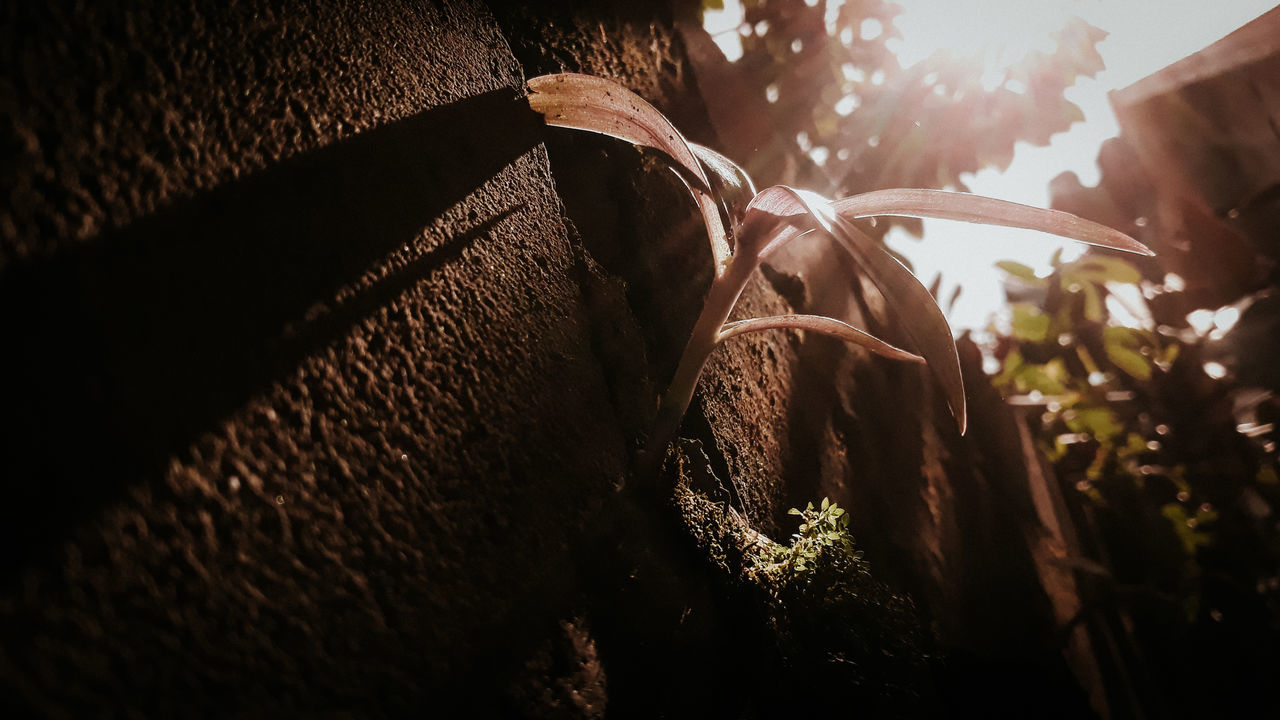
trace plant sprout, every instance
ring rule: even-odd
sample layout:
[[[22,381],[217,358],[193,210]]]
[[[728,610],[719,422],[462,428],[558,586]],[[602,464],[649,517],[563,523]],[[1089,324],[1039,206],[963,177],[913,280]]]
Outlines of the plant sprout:
[[[656,470],[692,399],[699,377],[710,355],[721,342],[749,333],[781,328],[805,330],[833,336],[892,359],[926,363],[940,387],[962,434],[966,427],[966,403],[958,355],[951,329],[930,292],[908,269],[850,222],[860,217],[891,216],[949,219],[1038,230],[1097,246],[1143,255],[1153,255],[1148,248],[1116,230],[1064,213],[964,193],[917,189],[878,190],[832,201],[814,193],[780,185],[757,191],[743,169],[715,151],[686,141],[666,117],[640,97],[611,80],[581,74],[565,73],[535,77],[528,82],[528,104],[550,125],[599,133],[663,153],[688,187],[704,221],[715,269],[708,295],[672,379],[660,401],[657,419],[641,460],[641,473]],[[892,314],[914,346],[914,352],[893,346],[838,319],[817,315],[791,314],[727,322],[749,279],[764,260],[784,246],[819,233],[832,237],[882,293]]]

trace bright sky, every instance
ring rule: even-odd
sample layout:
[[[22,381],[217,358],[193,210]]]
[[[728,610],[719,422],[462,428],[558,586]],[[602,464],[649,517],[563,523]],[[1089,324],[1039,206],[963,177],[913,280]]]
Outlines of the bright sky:
[[[1096,185],[1100,175],[1095,161],[1102,142],[1118,133],[1116,122],[1106,98],[1107,91],[1122,88],[1210,44],[1275,6],[1271,0],[938,0],[894,0],[905,9],[895,22],[904,39],[894,50],[905,67],[944,47],[959,55],[985,53],[992,67],[1015,62],[1030,49],[1052,50],[1050,35],[1072,14],[1111,34],[1097,47],[1108,67],[1094,79],[1083,79],[1067,91],[1067,98],[1083,109],[1085,121],[1054,137],[1047,148],[1018,143],[1012,165],[1003,173],[988,169],[964,179],[975,193],[1047,208],[1049,180],[1063,171],[1074,171],[1085,185]],[[1003,304],[1002,273],[992,266],[997,260],[1014,259],[1047,274],[1049,257],[1064,243],[1039,233],[945,221],[925,221],[925,240],[919,241],[904,233],[890,233],[889,244],[911,258],[918,276],[927,283],[941,270],[943,277],[941,297],[947,298],[957,283],[964,288],[950,318],[954,330],[981,329]],[[742,21],[739,3],[727,0],[725,12],[707,14],[709,32],[735,27]],[[721,33],[716,38],[731,56],[733,33]]]

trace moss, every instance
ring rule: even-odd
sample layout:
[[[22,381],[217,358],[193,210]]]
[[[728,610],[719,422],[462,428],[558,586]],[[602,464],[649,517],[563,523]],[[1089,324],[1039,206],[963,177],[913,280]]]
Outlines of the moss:
[[[684,527],[720,586],[728,613],[742,625],[734,630],[747,639],[760,661],[754,665],[759,675],[751,689],[761,707],[857,710],[877,718],[923,713],[932,703],[931,659],[933,640],[910,599],[878,581],[846,533],[801,547],[799,535],[787,546],[775,542],[748,527],[728,502],[714,500],[698,488],[700,468],[693,472],[694,463],[682,457],[682,479],[672,499]],[[818,532],[835,532],[831,525],[817,526],[807,514],[805,538],[813,541]]]

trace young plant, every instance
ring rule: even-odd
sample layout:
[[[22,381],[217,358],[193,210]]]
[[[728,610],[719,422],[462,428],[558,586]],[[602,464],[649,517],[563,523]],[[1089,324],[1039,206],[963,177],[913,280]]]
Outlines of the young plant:
[[[754,556],[751,571],[753,575],[767,579],[770,586],[789,582],[808,587],[828,564],[844,573],[861,559],[862,552],[855,550],[853,539],[848,530],[849,517],[845,510],[824,497],[819,508],[815,508],[811,501],[804,510],[792,508],[788,514],[800,516],[801,524],[788,545],[782,545],[761,537],[758,554]]]
[[[914,189],[879,190],[833,201],[812,192],[776,185],[757,193],[751,179],[735,163],[707,148],[686,141],[671,123],[645,100],[610,80],[569,73],[538,76],[528,82],[528,103],[549,125],[596,132],[663,153],[688,186],[703,218],[714,263],[714,275],[707,298],[670,383],[662,397],[657,419],[638,473],[655,472],[690,403],[703,367],[716,345],[740,335],[778,328],[791,328],[831,335],[891,359],[928,363],[963,434],[966,424],[965,396],[957,351],[948,322],[928,290],[898,261],[850,222],[857,218],[887,215],[958,220],[1039,230],[1094,245],[1144,255],[1153,253],[1123,233],[1071,215],[964,193]],[[891,345],[838,319],[816,315],[786,315],[727,321],[748,280],[764,260],[784,246],[818,233],[832,237],[881,291],[891,312],[914,346],[913,352]]]

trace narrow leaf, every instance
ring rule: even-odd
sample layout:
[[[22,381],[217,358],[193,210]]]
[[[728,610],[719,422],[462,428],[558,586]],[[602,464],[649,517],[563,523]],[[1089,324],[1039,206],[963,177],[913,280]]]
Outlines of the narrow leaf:
[[[688,143],[701,164],[712,190],[722,209],[724,222],[731,236],[735,235],[750,203],[756,194],[754,183],[743,169],[731,160],[715,151],[695,143]]]
[[[749,203],[743,217],[739,239],[744,250],[758,251],[759,257],[764,257],[813,228],[815,224],[805,208],[795,197],[795,191],[783,186],[772,186],[756,194]]]
[[[940,386],[962,434],[967,426],[965,396],[958,355],[951,329],[943,313],[929,292],[909,270],[886,252],[873,240],[834,212],[831,203],[816,194],[777,185],[759,194],[773,193],[769,203],[773,216],[786,216],[806,212],[850,254],[886,298],[888,306],[927,363]],[[791,196],[791,206],[787,208],[783,195]]]
[[[879,355],[893,359],[919,363],[924,362],[924,358],[891,345],[878,338],[839,320],[823,316],[791,314],[758,318],[727,323],[720,334],[718,340],[723,341],[740,335],[767,330],[787,328],[811,331],[826,335],[862,346]]]
[[[941,272],[937,272],[927,289],[932,297],[933,296],[936,302],[939,297],[942,279]]]
[[[726,233],[709,181],[692,149],[675,127],[655,108],[639,96],[613,81],[576,73],[562,73],[536,77],[528,81],[528,103],[533,110],[541,114],[548,125],[595,132],[660,151],[672,159],[681,169],[680,175],[692,184],[695,198],[707,227],[717,275],[721,273],[730,255]]]
[[[1037,230],[1089,244],[1146,256],[1155,255],[1147,247],[1121,232],[1062,211],[1044,209],[972,194],[922,189],[892,189],[874,191],[837,200],[833,204],[841,216],[848,219],[873,216],[900,216],[943,219]]]
[[[962,286],[956,285],[949,299],[946,309],[946,313],[951,313],[954,309],[957,302],[962,293]]]

